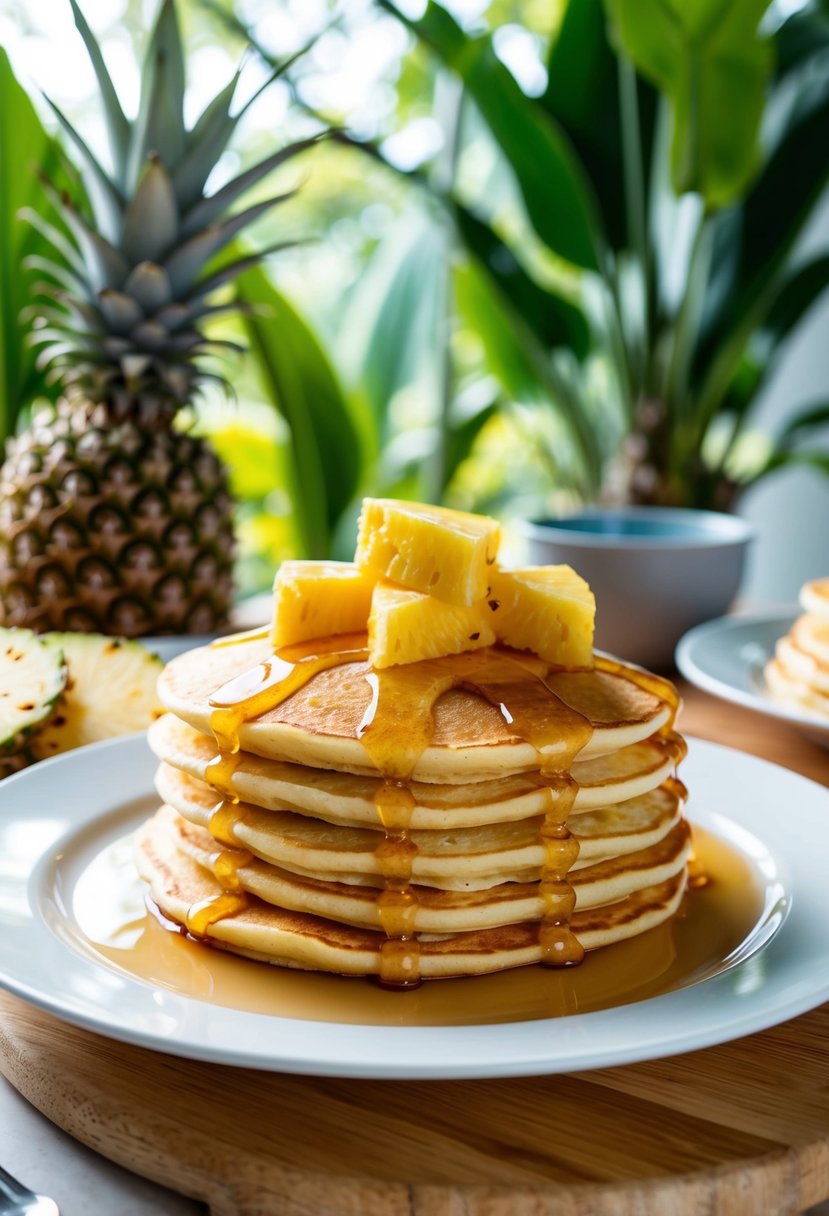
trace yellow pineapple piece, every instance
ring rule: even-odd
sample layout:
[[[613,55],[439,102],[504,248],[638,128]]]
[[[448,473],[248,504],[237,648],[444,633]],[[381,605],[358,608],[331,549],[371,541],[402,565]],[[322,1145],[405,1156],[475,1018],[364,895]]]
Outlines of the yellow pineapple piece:
[[[380,668],[450,655],[491,645],[495,640],[495,634],[486,616],[492,615],[484,600],[473,606],[451,604],[429,595],[395,586],[387,582],[378,582],[374,590],[368,624],[369,656],[372,666]]]
[[[355,561],[359,567],[411,590],[421,592],[452,604],[471,606],[484,599],[498,548],[500,530],[498,522],[488,517],[422,504],[365,498],[361,512]]]
[[[375,576],[359,569],[352,563],[328,561],[308,561],[290,560],[282,563],[275,577],[272,640],[276,648],[328,636],[364,631],[367,625]]]
[[[489,601],[492,610],[491,621],[499,641],[515,649],[529,650],[554,665],[582,667],[592,666],[595,598],[587,583],[566,564],[491,571]]]

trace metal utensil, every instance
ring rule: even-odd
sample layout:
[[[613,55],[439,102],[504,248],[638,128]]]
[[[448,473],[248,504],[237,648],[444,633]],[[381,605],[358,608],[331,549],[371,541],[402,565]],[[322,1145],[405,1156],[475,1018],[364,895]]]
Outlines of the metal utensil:
[[[38,1195],[21,1183],[0,1166],[0,1216],[60,1216],[58,1207],[52,1199]]]

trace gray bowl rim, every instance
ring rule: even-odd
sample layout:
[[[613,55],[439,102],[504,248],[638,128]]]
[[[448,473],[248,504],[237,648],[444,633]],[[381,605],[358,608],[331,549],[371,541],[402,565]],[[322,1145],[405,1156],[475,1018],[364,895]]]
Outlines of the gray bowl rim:
[[[632,507],[608,508],[595,506],[579,509],[550,520],[518,520],[515,525],[520,534],[529,539],[540,541],[546,540],[575,548],[618,549],[652,551],[670,551],[678,549],[710,549],[745,546],[755,540],[756,530],[741,517],[728,513],[689,508]],[[621,519],[641,519],[646,517],[669,526],[683,521],[686,525],[691,521],[701,529],[697,535],[651,536],[583,532],[567,527],[567,520],[603,517]]]

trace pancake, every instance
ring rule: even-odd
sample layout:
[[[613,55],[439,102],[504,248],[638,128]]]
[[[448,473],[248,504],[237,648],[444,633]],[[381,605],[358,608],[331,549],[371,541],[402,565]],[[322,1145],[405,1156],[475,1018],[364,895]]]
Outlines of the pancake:
[[[829,622],[810,614],[805,614],[797,619],[791,629],[789,636],[793,644],[799,649],[805,653],[818,664],[829,666]]]
[[[269,811],[241,802],[232,820],[229,845],[250,850],[257,857],[292,872],[315,878],[336,877],[338,881],[361,883],[374,879],[382,882],[383,868],[376,852],[384,837],[382,828],[346,828],[286,811]],[[546,852],[540,841],[541,817],[480,828],[409,832],[417,852],[412,864],[412,877],[441,889],[482,889],[502,881],[538,881]],[[661,788],[626,802],[570,816],[569,826],[579,842],[579,855],[573,870],[597,861],[640,851],[660,842],[676,824],[680,815],[680,797],[670,789]],[[160,798],[196,827],[207,830],[216,804],[215,790],[166,765],[161,765],[155,782]]]
[[[808,647],[809,638],[804,638],[804,630],[793,630],[791,635],[780,640],[776,647],[776,657],[781,667],[791,680],[802,684],[818,693],[829,694],[829,663]]]
[[[264,759],[242,750],[227,781],[228,790],[248,803],[273,810],[287,809],[346,826],[378,826],[378,817],[375,799],[382,783],[378,776],[369,777]],[[414,781],[409,786],[414,799],[409,825],[412,830],[446,830],[525,820],[545,813],[546,790],[533,772],[464,784],[442,784]],[[578,786],[573,810],[584,811],[645,794],[662,785],[684,753],[684,745],[677,735],[630,744],[616,753],[573,763],[572,772]],[[168,713],[151,726],[147,737],[157,758],[189,775],[203,780],[217,752],[216,742]]]
[[[775,658],[768,663],[764,672],[767,686],[772,695],[779,701],[794,708],[824,717],[829,718],[829,695],[807,683],[784,666],[781,661]]]
[[[281,966],[346,975],[381,975],[385,935],[379,932],[347,926],[333,920],[276,907],[249,896],[245,907],[206,926],[204,938],[212,944],[257,960]],[[456,934],[420,937],[418,944],[420,973],[423,978],[444,978],[483,974],[543,961],[537,923],[523,923]],[[161,829],[159,818],[152,818],[140,831],[135,849],[139,871],[150,887],[152,898],[166,918],[184,928],[191,908],[222,897],[223,888],[212,876],[178,848],[175,836]],[[585,950],[594,950],[652,929],[676,914],[685,890],[685,870],[674,878],[645,889],[614,904],[574,913],[571,928]]]
[[[803,585],[800,594],[800,603],[805,613],[810,615],[826,624],[829,624],[829,577],[810,581]]]
[[[241,889],[281,908],[322,916],[353,926],[380,930],[383,926],[379,903],[383,885],[358,886],[330,879],[302,877],[252,857],[234,864],[234,875]],[[541,919],[545,910],[537,875],[524,882],[504,881],[483,890],[451,891],[412,884],[415,898],[410,928],[417,933],[452,933]],[[576,897],[576,909],[615,903],[637,891],[675,877],[686,865],[691,832],[683,819],[658,843],[637,853],[601,861],[578,870],[570,878]],[[171,835],[179,849],[212,874],[217,851],[210,833],[189,823],[165,805],[157,813],[158,829]]]
[[[806,583],[801,592],[801,604],[807,610],[794,623],[788,634],[777,641],[774,658],[767,663],[764,673],[768,690],[775,699],[788,706],[829,719],[829,578]]]
[[[239,725],[238,739],[243,751],[266,758],[356,774],[374,774],[378,771],[359,735],[372,704],[371,669],[366,661],[354,661],[321,670],[282,703]],[[454,687],[443,693],[434,705],[431,741],[419,754],[410,776],[418,782],[465,783],[538,769],[539,751],[514,733],[497,707],[467,687]],[[635,681],[636,669],[623,667],[620,672],[599,670],[564,671],[550,675],[545,684],[569,708],[593,726],[580,758],[594,758],[647,739],[672,719],[674,707]],[[187,652],[168,664],[159,681],[159,696],[166,709],[204,734],[211,734],[211,700],[223,686],[257,668],[266,669],[273,657],[269,641],[256,639],[232,645],[207,647]],[[432,660],[432,666],[447,673],[473,671],[483,652]],[[523,671],[526,686],[531,682],[530,657],[501,652],[514,662],[517,683]],[[406,738],[407,722],[403,717],[398,724],[401,740]]]
[[[366,662],[365,635],[347,635],[273,652],[265,636],[231,639],[178,657],[164,670],[159,692],[168,713],[150,729],[150,744],[161,762],[156,779],[162,807],[139,838],[139,864],[162,911],[198,939],[286,965],[379,976],[383,983],[406,988],[432,976],[473,974],[536,961],[555,967],[580,962],[585,950],[635,935],[673,915],[687,882],[690,831],[681,811],[685,790],[674,774],[687,749],[672,727],[679,700],[669,682],[601,655],[591,668],[558,668],[533,655],[497,646],[375,669]],[[187,904],[187,892],[206,892]]]

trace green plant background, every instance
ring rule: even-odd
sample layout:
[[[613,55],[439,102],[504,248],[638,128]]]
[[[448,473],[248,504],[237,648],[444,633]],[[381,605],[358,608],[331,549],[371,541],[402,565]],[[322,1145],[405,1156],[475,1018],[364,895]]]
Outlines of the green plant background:
[[[421,7],[363,0],[309,5],[301,0],[180,0],[193,76],[232,69],[251,41],[250,76],[317,39],[244,124],[227,170],[272,146],[333,124],[338,135],[313,151],[299,196],[254,231],[256,245],[307,237],[240,284],[254,312],[242,322],[216,322],[221,337],[245,338],[251,352],[228,367],[236,398],[207,397],[183,423],[207,431],[230,464],[240,505],[241,589],[267,586],[275,563],[287,555],[348,554],[359,496],[365,491],[428,498],[509,515],[545,512],[654,481],[651,499],[727,507],[742,487],[794,461],[829,470],[825,436],[828,401],[794,402],[789,421],[774,434],[759,428],[755,405],[787,344],[829,282],[829,256],[799,257],[800,237],[827,183],[829,113],[829,20],[820,2],[779,13],[756,0],[717,5],[707,0],[513,0]],[[0,229],[5,257],[0,273],[0,424],[7,435],[26,418],[30,401],[51,391],[38,372],[19,319],[38,275],[23,259],[42,256],[37,232],[17,219],[21,207],[46,207],[33,165],[61,180],[46,110],[37,95],[37,60],[18,56],[23,88],[0,57]],[[145,5],[125,0],[104,41],[124,61],[146,27]],[[46,35],[20,6],[0,0],[11,50]],[[81,87],[61,103],[93,140],[100,135]]]

